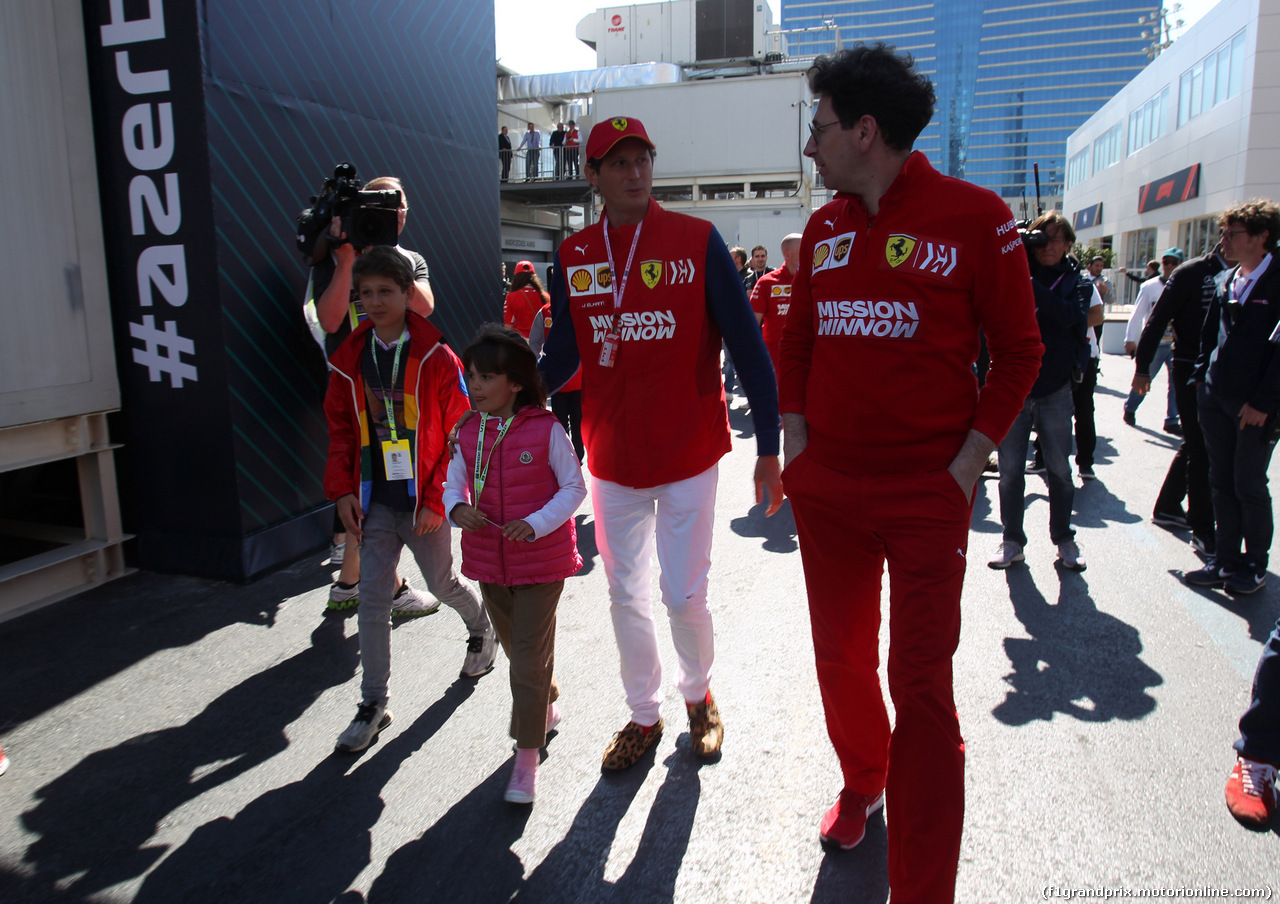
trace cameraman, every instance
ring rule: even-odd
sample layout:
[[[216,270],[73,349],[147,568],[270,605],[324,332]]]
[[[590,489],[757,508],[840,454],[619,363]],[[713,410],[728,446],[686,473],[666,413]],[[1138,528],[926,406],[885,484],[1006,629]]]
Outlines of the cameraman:
[[[988,563],[991,568],[1004,569],[1024,560],[1025,472],[1030,431],[1034,428],[1039,438],[1046,473],[1050,510],[1050,539],[1057,548],[1057,560],[1068,570],[1083,571],[1086,566],[1070,523],[1075,489],[1068,460],[1071,444],[1074,384],[1088,371],[1090,351],[1088,325],[1103,315],[1102,301],[1094,286],[1082,277],[1078,263],[1066,253],[1075,239],[1074,229],[1062,214],[1051,211],[1036,218],[1023,238],[1028,249],[1037,320],[1044,349],[1039,374],[1022,409],[998,449],[1000,510],[1004,539]]]
[[[318,240],[314,251],[304,310],[304,315],[327,360],[365,315],[352,283],[352,267],[359,252],[346,240],[342,218],[335,215],[326,234],[332,241]],[[333,610],[353,609],[359,604],[358,590],[360,567],[358,548],[346,546],[345,528],[335,514],[334,531],[330,559],[332,565],[341,566],[337,581],[331,586],[327,608]],[[428,264],[417,252],[396,245],[396,249],[411,263],[414,273],[414,282],[409,304],[413,311],[425,317],[434,311],[434,297],[429,281]],[[423,596],[397,574],[397,589],[393,601],[392,617],[410,617],[431,612],[440,604]],[[408,211],[407,194],[397,177],[381,176],[370,180],[362,187],[364,191],[397,191],[401,194],[398,211],[397,236],[404,230]]]
[[[353,290],[350,271],[358,253],[346,239],[341,217],[334,217],[327,233],[336,243],[318,241],[312,267],[307,299],[307,316],[313,332],[328,358],[363,317],[363,311]],[[409,308],[426,318],[434,309],[434,297],[429,281],[428,265],[423,257],[416,252],[397,245],[397,249],[409,260],[414,270],[414,285]],[[404,230],[408,209],[407,195],[398,177],[382,176],[370,180],[363,187],[364,191],[400,191],[397,234]]]

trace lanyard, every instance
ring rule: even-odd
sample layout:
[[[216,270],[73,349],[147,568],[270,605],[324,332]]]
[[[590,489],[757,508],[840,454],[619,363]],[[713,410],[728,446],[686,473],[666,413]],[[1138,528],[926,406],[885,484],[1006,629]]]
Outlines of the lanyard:
[[[477,449],[474,471],[475,500],[477,503],[486,483],[489,467],[494,453],[514,420],[514,415],[501,424],[498,434],[487,458],[483,454],[485,427],[490,415],[481,412],[478,432]],[[496,415],[493,419],[501,421]]]
[[[640,236],[643,223],[643,219],[637,224],[626,263],[621,280],[618,279],[609,237],[609,223],[607,213],[603,219],[603,231],[611,277],[611,287],[614,304],[613,318],[610,332],[617,332],[618,326],[618,315],[620,311],[628,277]]]
[[[369,345],[372,357],[387,415],[387,421],[389,428],[392,442],[398,442],[398,438],[392,397],[396,383],[401,352],[404,343],[406,339],[406,334],[402,334],[396,345],[391,378],[392,392],[388,393],[382,381],[380,366],[378,362],[375,347],[376,340]]]

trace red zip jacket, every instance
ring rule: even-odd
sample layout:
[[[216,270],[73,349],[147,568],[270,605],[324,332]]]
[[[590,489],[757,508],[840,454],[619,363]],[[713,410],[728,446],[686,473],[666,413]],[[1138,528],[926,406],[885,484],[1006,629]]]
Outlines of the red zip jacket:
[[[805,229],[782,344],[780,410],[803,415],[808,423],[808,453],[828,468],[852,474],[911,474],[947,468],[972,428],[999,444],[1020,410],[1038,373],[1042,352],[1026,253],[1008,206],[993,192],[937,173],[920,152],[910,156],[879,204],[879,213],[872,219],[859,198],[843,194],[813,214]],[[985,333],[992,363],[980,395],[972,367],[979,350],[979,327]]]
[[[440,343],[441,333],[422,316],[410,311],[405,315],[410,338],[404,376],[404,415],[410,432],[416,478],[410,482],[409,493],[415,498],[414,521],[424,505],[444,517],[442,495],[449,459],[446,437],[464,411],[470,407],[459,360],[449,348]],[[330,357],[330,381],[324,405],[330,440],[324,480],[325,497],[333,501],[349,493],[359,496],[363,512],[368,513],[373,455],[382,452],[371,448],[365,390],[360,361],[369,341],[374,322],[365,319]]]

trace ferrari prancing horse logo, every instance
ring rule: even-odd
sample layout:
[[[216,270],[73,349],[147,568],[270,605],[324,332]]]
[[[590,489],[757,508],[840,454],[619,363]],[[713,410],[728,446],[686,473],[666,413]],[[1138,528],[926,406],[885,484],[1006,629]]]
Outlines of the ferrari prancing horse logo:
[[[649,289],[653,289],[660,283],[663,272],[663,262],[660,260],[649,260],[641,263],[641,272],[644,283]]]
[[[917,242],[916,238],[903,234],[893,234],[888,239],[885,251],[887,262],[895,269],[909,258]]]
[[[625,131],[628,126],[628,119],[619,117],[611,120],[611,124],[617,131]]]

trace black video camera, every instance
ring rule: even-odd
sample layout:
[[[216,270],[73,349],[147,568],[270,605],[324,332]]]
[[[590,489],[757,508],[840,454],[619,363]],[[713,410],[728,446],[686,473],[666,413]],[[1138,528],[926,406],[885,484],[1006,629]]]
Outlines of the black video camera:
[[[317,241],[327,230],[334,217],[342,217],[345,240],[325,236],[331,244],[349,243],[358,250],[373,245],[397,245],[399,226],[398,213],[401,201],[400,192],[395,190],[377,191],[363,191],[354,165],[345,161],[335,167],[333,176],[325,180],[319,193],[311,198],[312,206],[302,211],[297,218],[296,242],[300,251],[309,258],[313,255]]]
[[[1017,230],[1029,254],[1035,250],[1048,244],[1049,238],[1045,232],[1039,229],[1033,230],[1029,228],[1031,221],[1023,220],[1017,222]]]

